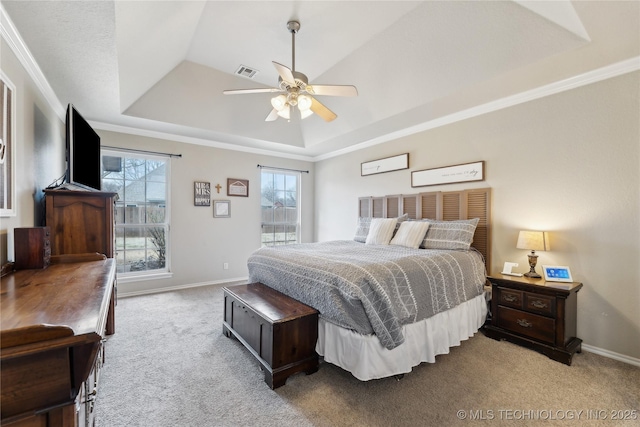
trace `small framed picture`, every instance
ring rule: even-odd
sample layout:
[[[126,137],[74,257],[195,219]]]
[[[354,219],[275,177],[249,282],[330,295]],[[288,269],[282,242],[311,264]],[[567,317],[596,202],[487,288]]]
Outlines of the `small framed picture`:
[[[217,200],[215,201],[214,202],[214,217],[226,218],[230,217],[230,201],[226,200]]]
[[[227,178],[227,196],[233,196],[248,197],[249,193],[249,181],[243,179]]]
[[[565,266],[550,266],[542,265],[545,281],[566,282],[573,282],[571,274],[569,267]]]
[[[210,202],[211,190],[210,182],[199,182],[195,181],[194,184],[194,206],[210,206]]]

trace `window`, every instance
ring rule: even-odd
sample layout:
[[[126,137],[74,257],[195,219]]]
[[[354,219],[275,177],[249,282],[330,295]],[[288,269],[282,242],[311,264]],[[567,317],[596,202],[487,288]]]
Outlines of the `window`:
[[[125,277],[138,276],[153,273],[169,272],[169,212],[168,187],[170,167],[170,159],[162,157],[102,150],[102,191],[118,192],[115,216],[116,258],[117,272]]]
[[[261,182],[262,246],[270,246],[291,244],[299,242],[300,222],[300,211],[299,207],[300,195],[299,187],[300,177],[300,172],[284,172],[273,170],[263,169],[261,175]]]

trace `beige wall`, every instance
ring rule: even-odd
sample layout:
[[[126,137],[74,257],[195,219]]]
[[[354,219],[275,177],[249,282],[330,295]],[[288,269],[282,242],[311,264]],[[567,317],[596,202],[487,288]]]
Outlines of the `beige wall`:
[[[489,186],[493,189],[492,204],[493,233],[492,272],[500,271],[504,261],[519,262],[519,271],[526,271],[527,251],[515,249],[518,231],[524,228],[551,231],[551,251],[539,253],[539,264],[568,265],[575,279],[585,284],[578,296],[578,335],[586,344],[640,359],[640,176],[640,73],[635,72],[584,87],[456,123],[316,163],[316,240],[352,238],[356,224],[358,197]],[[411,189],[409,171],[457,164],[485,160],[486,181],[477,183],[447,185]],[[360,162],[410,152],[410,170],[360,177]]]
[[[171,228],[170,233],[172,278],[119,284],[119,293],[139,292],[166,287],[201,284],[246,278],[248,274],[246,264],[248,256],[261,245],[260,173],[257,164],[310,171],[302,174],[302,241],[309,242],[313,239],[314,207],[313,192],[315,175],[313,163],[234,151],[172,141],[98,130],[102,145],[177,154],[183,157],[171,159]],[[213,218],[213,207],[194,207],[193,196],[194,181],[209,181],[212,186],[212,200],[231,200],[231,218]],[[226,178],[249,179],[249,197],[227,197],[226,192]],[[223,186],[218,195],[213,187],[217,184]],[[223,270],[223,263],[229,263],[229,270]]]

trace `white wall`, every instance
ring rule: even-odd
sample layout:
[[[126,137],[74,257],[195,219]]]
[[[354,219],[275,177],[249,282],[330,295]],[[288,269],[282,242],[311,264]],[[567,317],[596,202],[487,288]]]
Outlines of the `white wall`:
[[[314,229],[314,204],[313,193],[315,176],[313,163],[254,154],[121,133],[102,131],[98,130],[102,145],[177,154],[183,157],[171,159],[171,229],[170,233],[172,278],[119,284],[119,293],[124,294],[169,287],[217,282],[246,278],[248,274],[246,263],[248,256],[261,245],[260,174],[257,164],[310,171],[309,175],[303,172],[301,193],[303,226],[301,236],[303,242],[312,242]],[[212,188],[212,200],[231,200],[231,218],[213,218],[213,207],[195,207],[193,199],[194,181],[210,181]],[[249,179],[249,197],[227,197],[226,192],[227,178]],[[222,188],[218,195],[214,187],[219,183]],[[222,269],[225,262],[229,264],[229,270]]]
[[[578,335],[588,345],[640,359],[640,174],[640,73],[635,72],[584,87],[456,123],[316,163],[316,240],[352,238],[355,231],[358,197],[457,189],[488,186],[493,189],[492,203],[493,239],[491,272],[500,272],[504,261],[519,262],[521,271],[527,271],[527,251],[515,249],[518,231],[522,229],[545,230],[551,233],[551,251],[539,253],[538,264],[569,265],[575,279],[585,284],[578,296]],[[410,171],[457,164],[485,160],[486,181],[477,183],[415,188],[410,187]],[[360,177],[360,162],[410,152],[410,170]]]

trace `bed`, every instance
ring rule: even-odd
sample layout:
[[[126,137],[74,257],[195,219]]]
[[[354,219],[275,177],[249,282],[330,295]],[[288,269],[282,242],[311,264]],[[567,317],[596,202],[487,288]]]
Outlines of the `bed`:
[[[360,198],[359,204],[360,215],[355,239],[284,246],[259,249],[250,256],[248,263],[250,281],[262,283],[319,310],[317,353],[327,362],[340,366],[362,381],[404,374],[422,362],[435,362],[435,355],[448,353],[450,348],[473,336],[484,323],[488,311],[485,292],[489,221],[489,189],[449,193],[437,192],[406,196],[384,196],[381,211],[375,212],[378,198]],[[453,194],[457,200],[455,219],[450,212],[452,204],[444,201]],[[427,219],[422,214],[433,209],[433,219]]]

